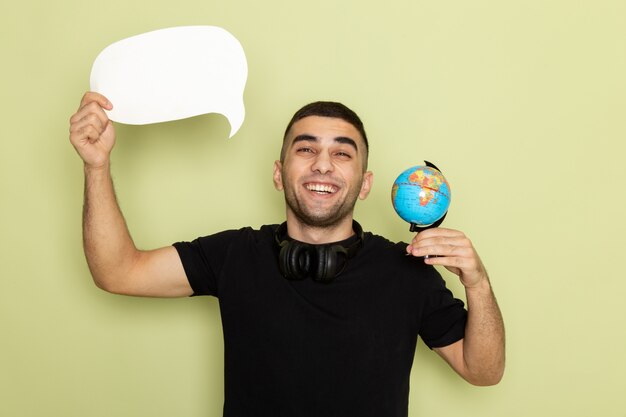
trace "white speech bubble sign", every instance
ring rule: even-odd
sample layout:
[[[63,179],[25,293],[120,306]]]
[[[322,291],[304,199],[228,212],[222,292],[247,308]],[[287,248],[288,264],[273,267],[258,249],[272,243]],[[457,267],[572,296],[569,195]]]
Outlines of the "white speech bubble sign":
[[[126,124],[139,125],[178,120],[209,113],[219,113],[227,118],[231,126],[230,137],[234,135],[242,125],[245,114],[243,95],[248,73],[246,57],[240,42],[225,29],[213,26],[183,26],[157,30],[134,36],[111,44],[98,55],[93,65],[90,78],[91,90],[103,94],[113,103],[114,109],[107,112],[111,120]]]

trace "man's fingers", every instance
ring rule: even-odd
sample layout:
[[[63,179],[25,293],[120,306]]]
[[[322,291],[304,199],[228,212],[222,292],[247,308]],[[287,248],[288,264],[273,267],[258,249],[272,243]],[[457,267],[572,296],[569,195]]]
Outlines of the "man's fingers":
[[[406,248],[408,254],[418,257],[424,257],[424,262],[429,265],[436,265],[443,266],[454,274],[458,275],[463,285],[467,288],[476,284],[488,276],[477,253],[471,241],[464,233],[451,229],[437,228],[435,229],[429,229],[416,235],[410,244]]]
[[[440,229],[439,231],[430,233],[420,232],[407,247],[407,253],[417,257],[450,257],[473,258],[476,256],[474,248],[471,241],[461,232],[450,229]],[[440,260],[437,264],[443,265]]]
[[[111,122],[109,120],[103,125],[99,118],[92,114],[75,123],[72,124],[70,128],[70,140],[75,146],[79,146],[86,140],[92,143],[99,139],[109,126]]]
[[[71,133],[70,138],[72,142],[75,146],[79,146],[86,141],[92,143],[97,140],[98,140],[101,135],[101,131],[90,124],[86,123],[80,125],[76,127],[74,131]]]
[[[108,110],[112,110],[112,103],[104,96],[98,93],[94,92],[86,92],[82,99],[79,107],[79,111],[89,104],[94,102],[98,104],[99,106]]]
[[[105,119],[108,120],[108,117],[103,108],[99,103],[95,102],[90,102],[83,106],[71,117],[70,122],[73,122],[81,119],[87,115],[93,113],[97,115],[104,121]]]
[[[102,132],[103,128],[99,120],[95,116],[93,117],[86,118],[72,124],[70,128],[70,140],[74,145],[78,145],[86,139],[92,142],[97,139],[98,139]]]
[[[98,125],[102,126],[106,126],[109,121],[108,117],[100,105],[94,102],[88,104],[76,113],[70,118],[70,124],[72,125],[78,123],[87,118],[96,117],[99,121]]]
[[[439,245],[451,245],[455,246],[473,248],[471,241],[463,235],[458,236],[448,237],[436,236],[428,238],[421,237],[417,237],[411,242],[411,246],[415,248],[425,247]]]
[[[85,127],[85,125],[91,125],[100,131],[103,131],[108,121],[104,121],[97,115],[93,113],[90,113],[79,119],[74,121],[70,126],[70,132],[75,132]]]
[[[431,265],[437,265],[461,269],[467,268],[471,266],[468,258],[458,257],[453,257],[448,256],[444,257],[430,257],[424,260],[425,262]]]
[[[472,247],[460,246],[455,244],[439,243],[441,244],[419,245],[418,246],[412,245],[410,251],[415,256],[449,256],[472,257],[474,252]]]
[[[426,238],[435,237],[433,236],[447,237],[464,236],[464,233],[458,230],[439,227],[427,229],[418,233],[416,237],[422,236],[422,237]]]
[[[412,240],[413,244],[431,239],[459,238],[465,237],[465,233],[452,229],[434,228],[432,229],[428,229],[424,231],[417,233]]]

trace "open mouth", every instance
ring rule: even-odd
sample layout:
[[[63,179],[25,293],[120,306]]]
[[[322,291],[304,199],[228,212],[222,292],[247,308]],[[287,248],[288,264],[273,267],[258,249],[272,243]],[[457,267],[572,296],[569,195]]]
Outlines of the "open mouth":
[[[318,194],[333,194],[337,192],[338,190],[339,189],[335,186],[328,184],[307,183],[309,184],[305,184],[306,189],[310,191],[314,192]]]

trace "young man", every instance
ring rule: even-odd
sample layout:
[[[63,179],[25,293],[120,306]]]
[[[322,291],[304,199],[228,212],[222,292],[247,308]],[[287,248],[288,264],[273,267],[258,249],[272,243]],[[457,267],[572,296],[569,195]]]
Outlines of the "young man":
[[[498,383],[504,371],[504,332],[502,319],[484,267],[470,240],[459,231],[437,228],[419,233],[407,247],[363,231],[353,219],[355,200],[366,198],[372,186],[373,174],[367,170],[368,142],[362,123],[354,112],[339,103],[323,102],[309,104],[295,114],[285,133],[280,160],[274,163],[274,186],[285,193],[286,222],[282,224],[228,231],[152,251],[136,250],[116,200],[108,162],[115,139],[114,128],[103,109],[112,109],[112,104],[100,94],[87,93],[70,121],[70,140],[83,160],[85,175],[84,246],[90,270],[97,285],[108,292],[131,295],[166,297],[212,295],[219,298],[225,342],[225,393],[224,416],[407,416],[409,377],[418,335],[467,381],[480,386]],[[458,275],[466,290],[468,309],[448,291],[433,265],[441,265]]]

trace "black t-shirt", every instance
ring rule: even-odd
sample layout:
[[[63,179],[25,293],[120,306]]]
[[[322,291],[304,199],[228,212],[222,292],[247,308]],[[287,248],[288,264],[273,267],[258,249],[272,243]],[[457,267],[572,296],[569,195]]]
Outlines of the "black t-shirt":
[[[429,347],[444,347],[463,338],[467,314],[461,301],[454,298],[437,271],[419,259],[405,254],[406,243],[395,244],[379,236],[365,232],[363,246],[347,264],[343,272],[331,283],[320,283],[312,280],[290,281],[281,276],[277,260],[278,249],[274,239],[275,225],[228,231],[175,245],[195,295],[213,295],[219,298],[225,346],[225,417],[281,416],[350,417],[385,417],[406,416],[408,412],[409,379],[418,333]]]

